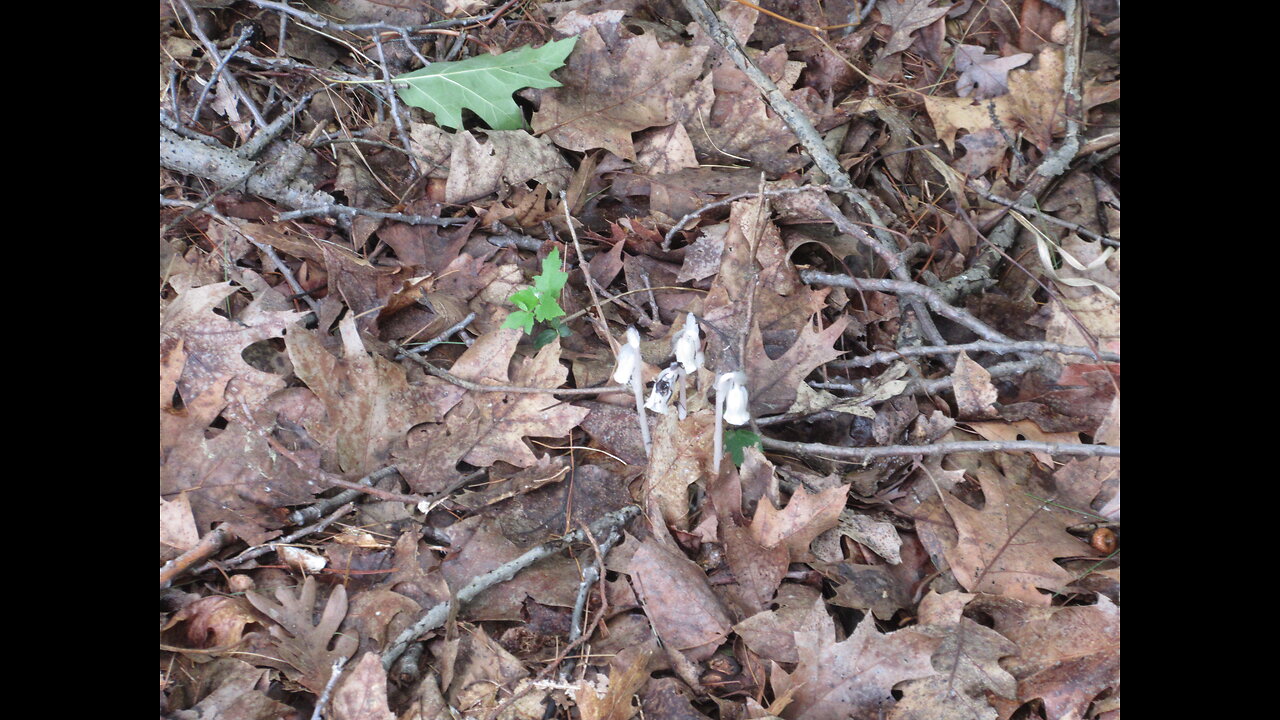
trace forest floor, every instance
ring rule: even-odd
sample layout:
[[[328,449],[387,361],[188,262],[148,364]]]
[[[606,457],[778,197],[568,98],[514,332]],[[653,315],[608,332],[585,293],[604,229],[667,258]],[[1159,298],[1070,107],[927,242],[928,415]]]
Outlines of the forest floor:
[[[563,0],[305,0],[161,0],[160,416],[161,718],[736,720],[754,718],[895,720],[1119,719],[1120,3],[1101,0],[765,0]]]

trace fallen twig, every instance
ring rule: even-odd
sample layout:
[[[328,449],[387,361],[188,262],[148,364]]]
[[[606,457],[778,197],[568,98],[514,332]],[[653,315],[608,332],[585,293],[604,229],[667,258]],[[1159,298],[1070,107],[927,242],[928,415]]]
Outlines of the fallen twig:
[[[227,541],[230,534],[228,523],[222,523],[199,540],[197,544],[176,558],[164,564],[160,570],[160,589],[164,590],[180,575],[195,565],[207,559],[220,550]]]
[[[1120,448],[1103,445],[1037,442],[1029,441],[969,441],[915,445],[897,445],[861,448],[837,446],[815,443],[791,442],[762,436],[761,441],[765,449],[785,451],[800,455],[810,455],[862,462],[875,458],[924,455],[945,455],[959,453],[990,452],[1041,452],[1053,455],[1096,457],[1120,457]]]
[[[859,357],[832,361],[827,366],[834,368],[857,368],[889,363],[907,356],[921,356],[981,352],[988,352],[1000,354],[1017,354],[1029,352],[1048,352],[1069,355],[1080,355],[1104,362],[1120,362],[1120,355],[1116,353],[1096,353],[1092,348],[1041,341],[1024,341],[1004,342],[976,341],[970,343],[940,346],[922,346],[886,351],[882,351]]]
[[[557,553],[572,544],[586,539],[584,530],[580,529],[534,547],[519,557],[473,579],[456,593],[456,602],[460,605],[467,603],[488,588],[510,580],[519,572],[541,559]],[[389,669],[411,643],[423,634],[440,626],[448,616],[453,603],[446,601],[436,605],[419,620],[400,634],[382,655],[383,667]],[[602,517],[590,525],[589,529],[594,535],[605,535],[624,525],[641,510],[638,506],[628,505]]]
[[[948,304],[937,291],[918,283],[907,281],[883,279],[868,279],[856,278],[846,275],[833,274],[809,269],[800,270],[801,281],[808,283],[843,287],[857,290],[887,292],[915,296],[927,303],[929,309],[942,316],[967,327],[980,337],[989,341],[1006,344],[1014,341],[987,325],[966,311]]]
[[[323,531],[339,519],[355,508],[355,503],[348,502],[320,521],[310,526],[302,528],[290,534],[266,544],[250,548],[225,561],[220,561],[216,564],[209,562],[194,571],[194,575],[218,568],[234,568],[274,550],[276,545],[293,543],[300,539]]]
[[[538,388],[518,386],[480,384],[460,378],[440,368],[436,367],[424,359],[415,355],[395,341],[391,341],[387,345],[423,367],[426,372],[465,389],[480,392],[537,393],[547,393],[561,395],[591,395],[631,391],[629,386],[619,385],[590,388]]]

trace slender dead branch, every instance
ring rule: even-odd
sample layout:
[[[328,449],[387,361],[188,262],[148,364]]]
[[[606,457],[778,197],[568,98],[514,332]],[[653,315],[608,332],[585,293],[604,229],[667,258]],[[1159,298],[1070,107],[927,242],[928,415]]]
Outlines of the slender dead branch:
[[[1041,452],[1054,455],[1093,457],[1120,457],[1120,448],[1102,445],[1021,441],[971,441],[927,444],[921,445],[899,445],[859,448],[777,440],[769,437],[761,437],[763,448],[788,452],[799,455],[809,455],[861,462],[876,458],[924,455],[945,455],[958,453],[991,452],[1021,452],[1026,453]]]
[[[519,557],[473,579],[456,593],[456,602],[460,605],[466,604],[486,589],[510,580],[519,572],[536,562],[559,552],[574,543],[584,541],[585,535],[584,530],[580,529],[534,547]],[[410,644],[423,634],[440,626],[447,619],[453,602],[443,602],[436,605],[414,624],[401,633],[382,655],[383,667],[389,669]],[[624,525],[641,511],[636,505],[629,505],[605,515],[588,527],[594,535],[605,535]]]
[[[173,580],[195,565],[207,559],[220,550],[228,540],[231,535],[228,523],[222,523],[199,540],[197,544],[176,558],[166,563],[160,568],[160,589],[164,590],[170,586]]]
[[[976,341],[970,343],[941,346],[923,346],[876,352],[861,357],[831,361],[828,366],[834,368],[862,368],[889,363],[907,356],[921,356],[981,352],[988,352],[1000,354],[1017,354],[1029,352],[1048,352],[1069,355],[1079,355],[1103,362],[1121,362],[1119,353],[1096,353],[1092,348],[1041,341],[1028,341],[1002,342]]]
[[[219,561],[216,566],[210,561],[193,572],[197,574],[219,568],[234,568],[274,550],[276,545],[293,543],[302,538],[322,532],[339,519],[344,516],[355,508],[355,503],[348,502],[326,517],[314,524],[300,529],[292,533],[265,545],[261,545],[250,548],[225,561]]]
[[[967,327],[980,337],[992,342],[1007,344],[1014,340],[987,325],[966,311],[947,304],[938,292],[924,285],[915,282],[884,279],[864,279],[806,269],[799,272],[801,280],[807,283],[842,287],[864,291],[873,291],[903,294],[917,297],[924,301],[933,312]]]
[[[480,384],[460,378],[431,364],[394,341],[388,343],[391,348],[402,354],[408,359],[422,366],[426,372],[465,389],[480,392],[498,392],[536,394],[546,393],[560,395],[593,395],[629,391],[631,387],[621,385],[592,388],[537,388],[518,386]]]

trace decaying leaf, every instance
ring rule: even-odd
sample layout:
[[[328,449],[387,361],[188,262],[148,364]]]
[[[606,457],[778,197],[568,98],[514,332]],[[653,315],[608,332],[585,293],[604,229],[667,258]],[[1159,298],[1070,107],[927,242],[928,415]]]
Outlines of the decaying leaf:
[[[787,719],[843,720],[850,717],[874,718],[894,705],[891,690],[899,682],[927,677],[935,673],[929,658],[941,642],[909,628],[883,634],[874,628],[874,619],[867,615],[845,641],[835,642],[834,626],[830,624],[823,631],[805,630],[795,632],[797,647],[805,648],[794,671],[788,673],[775,664],[769,678],[777,694],[791,693],[791,701],[781,715]]]
[[[565,69],[558,73],[564,86],[540,92],[541,104],[532,121],[534,132],[548,137],[559,146],[578,151],[601,147],[625,159],[636,160],[631,133],[651,127],[668,125],[676,119],[674,112],[675,98],[683,94],[700,71],[705,50],[658,42],[653,34],[632,35],[619,25],[607,32],[608,41],[595,25],[583,31],[578,48],[569,58]]]
[[[319,621],[313,619],[317,588],[315,578],[308,576],[296,595],[287,588],[277,589],[275,602],[260,593],[248,593],[247,598],[254,607],[274,621],[270,629],[275,657],[259,661],[277,667],[308,689],[318,694],[322,692],[331,674],[334,661],[340,658],[349,658],[355,651],[359,642],[357,637],[337,633],[338,629],[347,612],[347,592],[341,585],[334,586]]]
[[[969,592],[984,592],[1009,596],[1032,605],[1047,605],[1052,598],[1038,589],[1061,590],[1074,579],[1073,575],[1054,562],[1055,558],[1090,554],[1089,547],[1064,531],[1065,527],[1076,522],[1062,511],[1013,488],[991,468],[983,466],[976,471],[985,499],[984,509],[978,511],[953,497],[946,501],[945,506],[955,523],[959,536],[956,546],[946,551],[947,559],[957,579]]]
[[[664,644],[682,652],[694,663],[709,658],[731,630],[731,618],[708,584],[703,571],[695,564],[651,537],[643,543],[632,558],[630,568],[634,585],[651,623]]]
[[[446,412],[462,399],[463,389],[436,378],[428,378],[421,383],[410,385],[403,370],[385,359],[367,352],[352,319],[349,315],[339,324],[345,357],[335,359],[312,334],[302,331],[291,334],[287,341],[291,358],[299,377],[323,402],[328,412],[327,436],[320,427],[312,432],[331,442],[343,470],[358,477],[372,471],[384,461],[392,444],[414,425],[441,420]]]

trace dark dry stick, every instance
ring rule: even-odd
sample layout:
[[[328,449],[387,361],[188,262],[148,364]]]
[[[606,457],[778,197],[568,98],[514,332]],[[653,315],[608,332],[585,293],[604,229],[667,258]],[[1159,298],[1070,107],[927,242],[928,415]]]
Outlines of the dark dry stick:
[[[915,296],[927,303],[929,309],[942,316],[967,327],[980,337],[992,342],[1007,344],[1014,341],[990,327],[966,311],[947,304],[938,292],[924,285],[908,281],[881,279],[864,279],[806,269],[800,271],[800,278],[805,283],[835,286],[853,289],[895,293]]]
[[[220,550],[227,541],[229,534],[229,527],[228,523],[223,523],[216,528],[202,537],[196,545],[182,554],[177,558],[166,563],[160,570],[160,589],[164,590],[181,574],[196,564],[205,560]]]
[[[1080,355],[1104,362],[1120,362],[1120,355],[1116,353],[1096,353],[1090,348],[1043,341],[1028,341],[1002,342],[977,341],[969,343],[943,346],[921,346],[888,351],[882,351],[855,358],[832,361],[827,365],[834,368],[860,368],[889,363],[906,356],[923,356],[943,354],[956,354],[960,352],[989,352],[1001,354],[1015,354],[1029,352],[1049,352],[1070,355]]]
[[[1102,445],[1096,445],[1023,441],[970,441],[916,445],[897,445],[861,448],[837,446],[815,443],[789,442],[762,436],[761,440],[764,448],[783,451],[801,455],[810,455],[861,462],[875,458],[923,455],[944,455],[958,453],[987,452],[1040,452],[1057,455],[1092,457],[1120,457],[1120,448]]]
[[[220,55],[216,46],[205,34],[201,28],[195,13],[187,0],[179,0],[189,21],[191,31],[200,41],[209,57],[216,65],[221,63]],[[250,111],[259,127],[265,127],[267,123],[252,98],[240,87],[233,74],[227,73],[225,82]]]
[[[395,341],[387,343],[390,347],[423,367],[426,372],[465,389],[480,392],[500,392],[533,394],[538,393],[547,393],[561,395],[590,395],[629,391],[631,387],[621,385],[590,388],[539,388],[516,386],[480,384],[460,378],[442,369],[438,368],[407,350]]]
[[[401,359],[411,354],[423,354],[438,345],[442,343],[454,334],[468,326],[476,318],[476,313],[472,312],[461,320],[421,345],[397,354],[394,359]]]
[[[580,529],[532,548],[519,557],[473,579],[455,595],[458,605],[464,605],[486,589],[510,580],[519,572],[537,561],[559,552],[574,543],[584,541],[585,532]],[[442,626],[448,616],[453,603],[448,601],[438,604],[426,613],[420,620],[400,634],[382,655],[383,667],[389,669],[412,642],[425,633]],[[629,505],[607,514],[590,525],[590,532],[597,535],[605,534],[623,526],[640,511],[639,506]]]
[[[331,514],[313,525],[303,528],[270,543],[253,547],[248,549],[225,561],[219,561],[217,565],[209,562],[194,571],[194,575],[218,568],[234,568],[274,550],[276,545],[293,543],[300,539],[323,531],[339,519],[354,509],[355,503],[346,503]]]
[[[333,663],[331,669],[331,675],[326,684],[314,708],[311,720],[321,720],[323,708],[327,705],[333,689],[341,673],[343,667],[347,661],[347,657],[339,657]]]
[[[355,215],[362,215],[381,219],[392,220],[413,225],[435,225],[444,226],[464,224],[469,221],[464,218],[448,218],[432,217],[400,213],[390,213],[341,205],[334,203],[321,206],[295,210],[281,214],[277,219],[283,221],[298,219],[304,217],[319,216],[328,216],[349,217]]]

